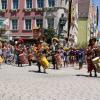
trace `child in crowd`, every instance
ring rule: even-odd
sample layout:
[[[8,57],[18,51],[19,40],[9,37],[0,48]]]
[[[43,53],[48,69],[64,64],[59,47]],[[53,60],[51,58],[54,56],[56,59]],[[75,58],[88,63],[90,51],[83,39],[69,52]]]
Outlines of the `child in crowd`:
[[[57,69],[59,69],[62,65],[62,61],[61,56],[59,51],[56,51],[55,54],[56,68]]]

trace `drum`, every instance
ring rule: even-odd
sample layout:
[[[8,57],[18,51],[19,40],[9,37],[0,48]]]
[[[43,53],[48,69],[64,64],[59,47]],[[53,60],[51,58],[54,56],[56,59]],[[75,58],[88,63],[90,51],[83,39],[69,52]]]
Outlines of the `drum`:
[[[19,60],[20,60],[22,64],[28,64],[28,60],[24,54],[25,53],[23,53],[19,55]]]
[[[97,58],[92,59],[92,61],[95,65],[96,64],[100,62],[100,57],[95,57]]]
[[[95,66],[98,73],[100,73],[100,57],[95,57],[97,58],[92,59],[92,61]]]
[[[3,63],[3,59],[0,55],[0,64]]]
[[[49,67],[50,65],[47,59],[45,58],[47,57],[41,57],[40,62],[44,69],[50,68]]]
[[[33,54],[31,52],[28,56],[28,59],[31,60],[32,60],[33,56]]]

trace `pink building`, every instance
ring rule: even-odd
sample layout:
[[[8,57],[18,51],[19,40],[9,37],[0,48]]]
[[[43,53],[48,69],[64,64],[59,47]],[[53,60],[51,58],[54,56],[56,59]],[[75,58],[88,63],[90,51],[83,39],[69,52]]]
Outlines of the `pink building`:
[[[42,4],[42,2],[44,0],[38,0],[38,5],[36,5],[36,0],[0,0],[1,4],[0,7],[1,5],[0,14],[0,19],[9,19],[10,21],[10,25],[8,31],[9,29],[12,34],[10,35],[14,37],[14,39],[18,39],[20,37],[27,39],[31,39],[33,38],[33,34],[34,34],[32,30],[34,27],[39,26],[39,27],[41,26],[42,28],[43,22],[42,20],[43,16],[43,12],[40,11],[42,10],[38,10],[35,8],[40,7],[44,6]]]

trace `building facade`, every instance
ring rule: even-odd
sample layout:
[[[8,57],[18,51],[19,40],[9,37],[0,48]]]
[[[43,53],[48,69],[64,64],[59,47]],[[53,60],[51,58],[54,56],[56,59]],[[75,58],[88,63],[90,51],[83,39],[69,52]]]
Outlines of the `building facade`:
[[[7,22],[10,23],[6,30],[10,32],[11,34],[9,35],[16,39],[20,37],[27,38],[25,39],[30,39],[34,38],[38,36],[38,34],[37,34],[32,31],[35,27],[48,28],[53,28],[58,34],[58,27],[59,19],[63,13],[67,20],[68,16],[68,0],[0,0],[0,19],[5,20],[5,19],[9,19],[11,21]],[[67,30],[67,21],[65,27],[64,25],[64,30]],[[67,33],[66,34],[67,36]]]
[[[78,44],[83,45],[87,45],[88,42],[91,37],[94,36],[94,35],[97,30],[97,14],[96,16],[97,12],[96,7],[94,7],[91,0],[79,0],[78,3],[78,17],[79,15],[78,24]]]
[[[90,25],[89,23],[90,27],[89,25],[90,29],[90,38],[95,37],[97,37],[98,31],[98,14],[97,10],[98,8],[96,6],[92,5],[91,4],[90,9],[89,21]]]
[[[71,11],[71,24],[70,29],[69,42],[70,46],[75,46],[77,44],[77,40],[78,28],[78,0],[72,0]]]
[[[69,1],[67,0],[45,0],[44,4],[46,5],[43,7],[48,9],[45,11],[44,12],[44,28],[52,28],[57,32],[55,33],[59,34],[59,21],[62,15],[63,14],[67,21],[66,22],[65,26],[63,28],[64,32],[63,30],[63,33],[60,34],[64,34],[62,35],[67,36],[68,24],[68,11],[69,7],[68,9],[69,5]]]
[[[33,37],[32,28],[33,27],[35,22],[34,17],[36,13],[32,11],[32,9],[35,5],[34,0],[1,0],[1,4],[0,17],[3,18],[11,20],[9,22],[9,29],[6,30],[8,30],[12,33],[10,35],[14,37],[15,38],[19,38],[20,36],[29,38],[29,39]]]

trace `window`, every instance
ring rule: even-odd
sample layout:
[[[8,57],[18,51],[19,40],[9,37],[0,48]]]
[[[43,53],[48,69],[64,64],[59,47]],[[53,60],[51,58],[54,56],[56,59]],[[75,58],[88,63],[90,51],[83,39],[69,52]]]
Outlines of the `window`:
[[[38,8],[43,8],[44,6],[44,0],[37,0],[37,4]]]
[[[25,30],[31,30],[31,19],[25,19]]]
[[[26,0],[26,8],[32,8],[32,0]]]
[[[54,28],[54,18],[49,18],[47,19],[48,23],[48,28]]]
[[[6,9],[7,7],[7,0],[1,0],[2,8],[2,9]]]
[[[43,27],[43,19],[36,19],[37,28],[38,27]]]
[[[54,7],[55,5],[55,0],[48,0],[49,6],[50,7]]]
[[[18,9],[18,0],[13,0],[13,9]]]
[[[18,28],[18,20],[17,19],[13,19],[12,22],[12,30],[17,30]]]

